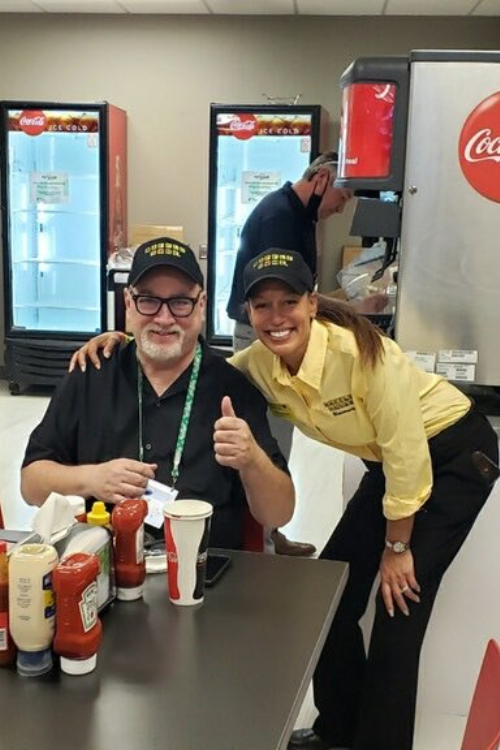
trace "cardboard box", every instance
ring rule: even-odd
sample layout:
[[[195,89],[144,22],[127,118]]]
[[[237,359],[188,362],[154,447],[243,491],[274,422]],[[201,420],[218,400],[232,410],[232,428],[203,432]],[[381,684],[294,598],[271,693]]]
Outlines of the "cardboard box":
[[[134,247],[141,244],[146,241],[160,237],[169,237],[183,242],[183,226],[155,225],[133,225],[130,227],[129,238],[129,242],[130,246]]]
[[[352,263],[357,257],[363,249],[361,246],[344,245],[342,249],[342,257],[341,261],[342,265],[342,268],[344,268]]]

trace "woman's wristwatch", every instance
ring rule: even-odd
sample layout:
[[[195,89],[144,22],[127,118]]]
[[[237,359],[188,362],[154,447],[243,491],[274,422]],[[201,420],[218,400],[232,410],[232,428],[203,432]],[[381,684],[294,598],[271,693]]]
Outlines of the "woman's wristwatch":
[[[410,544],[406,542],[400,541],[395,541],[393,542],[387,539],[385,541],[385,546],[390,549],[396,554],[401,554],[405,552],[410,549]]]

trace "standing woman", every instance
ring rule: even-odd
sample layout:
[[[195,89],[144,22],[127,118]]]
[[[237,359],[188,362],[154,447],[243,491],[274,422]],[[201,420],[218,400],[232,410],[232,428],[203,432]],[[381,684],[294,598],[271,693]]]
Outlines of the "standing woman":
[[[441,579],[465,540],[493,485],[495,467],[488,464],[499,459],[496,433],[463,393],[439,376],[423,372],[413,364],[393,341],[379,333],[365,318],[314,292],[312,275],[299,254],[274,249],[260,255],[245,267],[245,292],[249,317],[259,340],[231,360],[260,388],[271,406],[310,437],[360,457],[368,468],[320,557],[349,562],[349,578],[314,676],[314,696],[319,715],[312,730],[295,731],[288,747],[294,750],[325,750],[336,747],[357,750],[408,750],[412,749],[420,650]],[[364,613],[377,572],[381,577],[368,656],[365,652],[359,621]]]
[[[264,394],[272,410],[291,421],[309,437],[360,457],[368,468],[320,557],[349,562],[348,580],[314,675],[314,696],[319,715],[312,729],[294,731],[288,747],[292,750],[412,750],[420,650],[441,579],[465,540],[495,481],[498,444],[495,432],[464,394],[438,375],[426,373],[415,366],[392,340],[346,306],[314,293],[311,271],[298,253],[275,249],[260,254],[244,267],[244,288],[249,317],[259,340],[233,357],[231,362],[244,372]],[[359,622],[366,609],[377,572],[381,575],[373,627],[367,655]],[[98,364],[97,347],[109,353],[118,338],[113,334],[97,338],[73,356],[73,364],[85,362],[85,355]]]

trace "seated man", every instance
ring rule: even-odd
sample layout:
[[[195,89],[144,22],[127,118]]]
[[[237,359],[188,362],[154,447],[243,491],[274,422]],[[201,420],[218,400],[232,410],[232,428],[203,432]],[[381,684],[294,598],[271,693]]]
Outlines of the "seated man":
[[[96,498],[112,504],[127,498],[143,496],[149,479],[155,479],[176,489],[179,497],[198,497],[214,504],[210,545],[240,549],[243,541],[243,518],[247,503],[254,518],[264,526],[281,526],[291,518],[294,505],[294,489],[283,458],[268,428],[265,400],[242,374],[208,348],[200,335],[204,319],[206,303],[202,272],[190,248],[167,237],[142,244],[135,253],[124,300],[134,340],[103,361],[100,369],[74,370],[57,387],[44,418],[30,436],[21,473],[21,492],[27,503],[41,506],[52,491],[83,496],[90,502]],[[164,532],[149,528],[157,537]]]

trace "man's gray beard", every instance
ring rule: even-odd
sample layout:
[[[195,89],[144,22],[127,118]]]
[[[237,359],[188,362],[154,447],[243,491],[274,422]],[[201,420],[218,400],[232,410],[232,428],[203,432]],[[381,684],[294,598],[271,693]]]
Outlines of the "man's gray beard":
[[[168,362],[177,359],[181,356],[184,337],[184,331],[177,329],[178,337],[175,342],[163,345],[152,343],[148,336],[148,330],[141,331],[140,339],[140,350],[150,359],[157,362]]]

